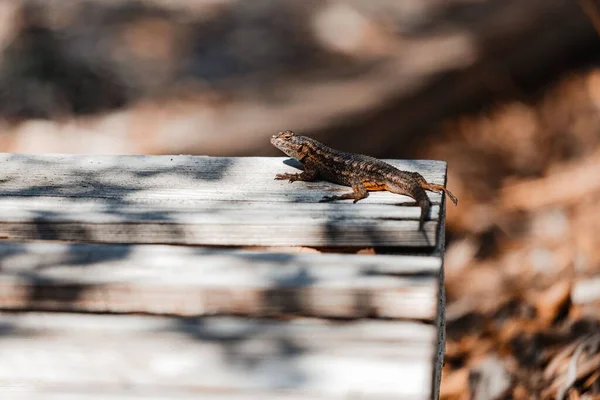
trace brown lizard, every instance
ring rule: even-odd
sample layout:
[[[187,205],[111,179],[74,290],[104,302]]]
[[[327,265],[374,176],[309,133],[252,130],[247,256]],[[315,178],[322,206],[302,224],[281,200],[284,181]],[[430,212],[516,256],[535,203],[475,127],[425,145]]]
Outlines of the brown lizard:
[[[321,179],[342,185],[352,187],[353,192],[335,196],[325,196],[320,202],[349,199],[353,199],[354,203],[369,196],[369,191],[386,191],[412,197],[421,209],[419,229],[422,230],[425,221],[429,216],[431,204],[425,190],[446,194],[456,206],[459,200],[442,185],[428,183],[421,174],[416,172],[402,171],[385,162],[375,158],[363,155],[343,152],[331,148],[309,137],[297,135],[289,129],[272,136],[271,143],[286,154],[302,163],[304,167],[304,172],[292,174],[288,173],[276,175],[275,180],[304,181],[310,182]]]

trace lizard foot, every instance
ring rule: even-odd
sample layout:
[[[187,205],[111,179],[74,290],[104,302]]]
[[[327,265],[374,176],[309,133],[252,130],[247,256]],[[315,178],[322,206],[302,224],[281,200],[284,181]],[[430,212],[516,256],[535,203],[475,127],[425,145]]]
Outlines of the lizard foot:
[[[277,180],[289,180],[290,183],[298,180],[298,174],[295,174],[285,173],[283,174],[277,174],[274,179]]]

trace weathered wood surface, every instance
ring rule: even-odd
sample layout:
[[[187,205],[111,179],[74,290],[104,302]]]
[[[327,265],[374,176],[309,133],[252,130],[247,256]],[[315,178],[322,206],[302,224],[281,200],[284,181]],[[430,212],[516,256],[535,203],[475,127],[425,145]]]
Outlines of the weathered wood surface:
[[[308,398],[413,399],[426,399],[430,396],[431,374],[436,333],[433,326],[419,323],[386,321],[332,322],[304,319],[283,322],[222,317],[195,319],[157,317],[24,313],[0,313],[0,384],[32,390],[58,389],[64,392],[75,391],[107,395],[123,393],[194,393],[200,398],[238,399],[277,398],[300,399],[305,394]]]
[[[75,311],[124,313],[137,312],[189,316],[224,314],[259,316],[290,314],[310,316],[355,318],[368,316],[401,319],[436,320],[441,262],[438,257],[331,254],[292,254],[208,249],[204,248],[160,245],[98,245],[43,243],[0,243],[0,309]]]
[[[0,392],[3,400],[41,400],[131,400],[135,399],[154,400],[168,400],[172,399],[187,400],[307,400],[327,400],[333,398],[345,398],[341,396],[326,396],[313,393],[296,393],[284,390],[260,391],[255,390],[250,392],[246,391],[213,391],[183,390],[157,390],[153,388],[148,390],[140,389],[107,390],[97,387],[87,391],[81,388],[67,391],[56,388],[33,389],[29,387],[20,386],[9,386],[4,389],[0,388]],[[398,400],[399,396],[363,396],[359,399]],[[425,399],[423,396],[403,396],[399,398],[410,400]],[[357,397],[346,396],[353,400]]]
[[[433,202],[432,220],[425,224],[425,233],[418,231],[419,207],[401,205],[412,200],[408,197],[386,193],[374,193],[356,204],[349,202],[317,203],[324,195],[348,191],[348,188],[325,182],[315,183],[276,181],[272,178],[278,173],[298,171],[286,158],[221,158],[190,156],[93,156],[0,154],[0,162],[3,167],[0,183],[0,237],[11,239],[53,239],[129,243],[166,243],[216,245],[380,246],[436,247],[441,195],[428,193]],[[430,182],[445,184],[446,163],[437,161],[389,161],[401,169],[421,172]]]
[[[444,301],[441,288],[443,240],[443,200],[439,194],[428,193],[434,204],[424,233],[418,231],[419,208],[403,205],[409,197],[377,192],[361,202],[318,203],[324,195],[351,190],[328,182],[275,182],[274,174],[298,170],[287,158],[220,158],[181,156],[90,156],[0,154],[3,170],[0,179],[0,238],[15,240],[62,240],[103,244],[0,241],[0,310],[0,391],[26,389],[34,399],[36,393],[77,398],[165,398],[263,399],[386,398],[425,399],[437,392],[438,367],[444,350],[439,347]],[[392,246],[435,256],[416,256],[272,253],[164,244],[236,246]],[[445,163],[432,161],[390,161],[402,169],[421,172],[430,182],[445,183]],[[166,316],[97,315],[98,312],[160,314]],[[304,317],[353,318],[353,323]],[[359,317],[387,318],[395,321],[355,320]],[[285,322],[261,317],[295,316]]]
[[[445,304],[446,306],[445,277],[444,263],[445,253],[445,209],[443,209],[440,218],[439,234],[438,239],[439,243],[438,250],[438,255],[440,259],[440,273],[438,276],[438,289],[437,298],[438,302],[437,313],[434,323],[437,329],[436,354],[434,361],[432,375],[432,394],[431,398],[435,400],[439,399],[445,354],[446,325]]]

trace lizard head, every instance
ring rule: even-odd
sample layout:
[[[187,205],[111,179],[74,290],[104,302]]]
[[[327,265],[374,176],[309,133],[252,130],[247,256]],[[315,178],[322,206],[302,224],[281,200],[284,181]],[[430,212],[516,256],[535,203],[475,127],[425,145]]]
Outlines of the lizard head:
[[[287,130],[272,136],[271,143],[276,147],[282,151],[287,155],[300,161],[306,156],[306,149],[305,147],[306,137],[297,135],[290,130]]]

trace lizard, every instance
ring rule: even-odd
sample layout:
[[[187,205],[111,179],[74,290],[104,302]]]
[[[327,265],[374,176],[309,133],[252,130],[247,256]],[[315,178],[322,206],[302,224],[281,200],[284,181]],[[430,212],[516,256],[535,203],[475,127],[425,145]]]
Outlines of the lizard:
[[[302,181],[311,182],[319,179],[351,187],[353,191],[345,194],[322,197],[321,202],[352,199],[354,203],[369,196],[369,191],[386,191],[397,194],[409,196],[415,200],[414,205],[418,205],[421,209],[418,229],[423,230],[425,220],[429,218],[431,203],[425,191],[430,191],[447,195],[456,206],[459,200],[443,185],[428,183],[422,175],[416,172],[404,171],[376,158],[364,155],[345,152],[333,149],[309,137],[298,135],[289,129],[272,136],[271,143],[290,157],[294,158],[303,165],[304,169],[303,173],[292,173],[277,174],[274,180],[289,180],[289,182]]]

